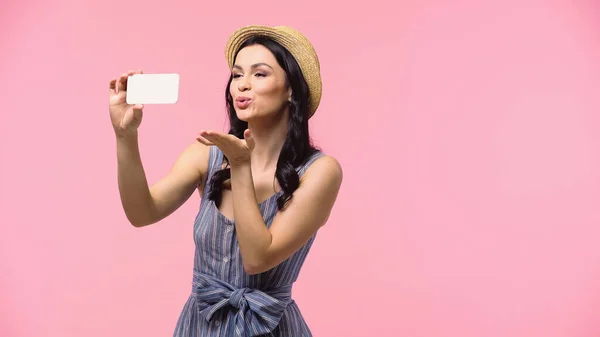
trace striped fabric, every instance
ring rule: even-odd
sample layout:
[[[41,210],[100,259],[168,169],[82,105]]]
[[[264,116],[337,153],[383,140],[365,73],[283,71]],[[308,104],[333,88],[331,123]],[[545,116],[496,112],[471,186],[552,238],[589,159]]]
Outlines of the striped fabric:
[[[174,337],[230,337],[268,336],[277,337],[308,337],[312,335],[298,307],[292,298],[292,285],[296,280],[302,266],[316,236],[314,236],[292,256],[271,270],[255,275],[245,273],[242,263],[235,230],[235,223],[226,217],[217,209],[216,204],[207,197],[210,186],[206,184],[198,213],[194,223],[195,255],[191,293],[184,305],[174,331]],[[277,199],[282,193],[278,192],[259,204],[259,209],[268,228],[277,212]],[[215,146],[211,146],[207,182],[223,163],[223,153]],[[299,176],[303,174],[311,163],[324,154],[317,151],[303,166],[297,169]]]

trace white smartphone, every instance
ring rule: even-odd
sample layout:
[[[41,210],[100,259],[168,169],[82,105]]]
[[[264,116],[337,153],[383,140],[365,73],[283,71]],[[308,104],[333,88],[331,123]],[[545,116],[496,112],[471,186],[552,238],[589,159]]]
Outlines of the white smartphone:
[[[127,84],[126,100],[127,104],[173,104],[177,103],[179,94],[179,74],[135,74],[128,77]]]

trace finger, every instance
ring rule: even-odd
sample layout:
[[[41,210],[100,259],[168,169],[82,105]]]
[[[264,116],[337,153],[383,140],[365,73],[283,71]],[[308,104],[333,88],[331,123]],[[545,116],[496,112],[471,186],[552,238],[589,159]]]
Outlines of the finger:
[[[121,126],[125,128],[129,126],[139,126],[142,121],[143,113],[143,105],[135,105],[130,109],[128,108],[125,113],[122,120]]]
[[[126,91],[127,85],[128,74],[126,73],[122,73],[119,77],[117,83],[117,92]]]
[[[254,140],[251,133],[249,129],[246,129],[244,133],[244,137],[248,149],[251,150],[254,148],[255,144]]]
[[[232,135],[227,134],[215,131],[205,130],[201,130],[201,135],[210,139],[218,140],[224,142],[226,142],[238,140],[238,138]]]
[[[201,136],[216,145],[220,147],[224,145],[227,141],[222,135],[217,132],[209,131],[203,131],[205,130],[201,131],[200,136]]]
[[[221,143],[218,139],[213,136],[207,135],[202,135],[202,134],[198,136],[198,138],[211,144],[211,145],[215,145],[220,147]]]
[[[139,121],[141,121],[141,119],[143,115],[143,105],[139,104],[137,104],[133,106],[133,116],[134,120]]]
[[[127,76],[129,77],[132,76],[136,74],[138,74],[138,70],[130,70],[127,72]]]
[[[205,138],[201,136],[197,136],[196,139],[196,140],[205,145],[210,146],[214,145],[214,144]]]
[[[200,132],[201,135],[206,136],[210,136],[215,134],[215,132],[214,131],[202,129]]]
[[[203,137],[207,138],[208,139],[216,139],[216,132],[208,130],[201,130],[199,134]]]
[[[117,80],[118,79],[114,78],[109,82],[109,94],[111,95],[115,95],[116,93],[116,84]]]

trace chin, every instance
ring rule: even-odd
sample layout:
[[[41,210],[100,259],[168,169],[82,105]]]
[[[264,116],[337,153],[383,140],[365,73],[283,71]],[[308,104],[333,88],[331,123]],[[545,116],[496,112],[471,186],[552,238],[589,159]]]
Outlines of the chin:
[[[269,115],[266,115],[263,113],[256,112],[255,110],[236,110],[237,117],[242,121],[247,122],[265,119],[265,118],[269,118]]]
[[[252,112],[243,110],[236,110],[236,114],[239,120],[240,119],[242,121],[247,122],[252,119],[253,115],[254,115]]]

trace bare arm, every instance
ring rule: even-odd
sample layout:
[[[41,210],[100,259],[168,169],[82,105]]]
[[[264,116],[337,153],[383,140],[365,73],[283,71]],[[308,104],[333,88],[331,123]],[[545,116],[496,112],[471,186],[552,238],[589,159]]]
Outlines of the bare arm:
[[[288,206],[276,215],[271,226],[267,228],[263,220],[258,207],[249,164],[231,165],[234,216],[236,220],[236,228],[243,264],[247,273],[252,274],[260,273],[271,269],[289,257],[307,242],[327,220],[337,197],[342,181],[343,174],[340,165],[333,157],[325,156],[315,161],[301,178],[300,184]]]
[[[121,200],[127,218],[134,227],[143,227],[158,222],[174,212],[188,199],[197,187],[201,185],[207,171],[209,148],[197,142],[189,145],[179,156],[168,174],[149,188],[146,176],[140,156],[137,132],[121,136],[117,136],[118,183]]]

